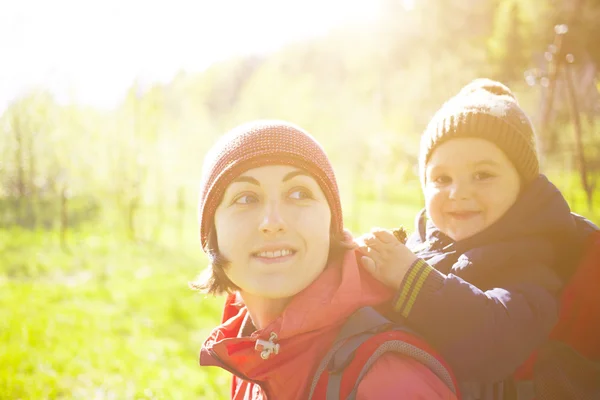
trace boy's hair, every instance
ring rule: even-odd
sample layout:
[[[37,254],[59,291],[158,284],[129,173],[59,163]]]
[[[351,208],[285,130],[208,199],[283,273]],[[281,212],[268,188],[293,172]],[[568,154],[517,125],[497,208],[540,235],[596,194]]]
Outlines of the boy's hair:
[[[422,184],[426,184],[425,168],[436,147],[451,139],[468,137],[486,139],[498,146],[506,155],[517,170],[524,184],[528,184],[539,175],[539,162],[536,147],[535,134],[531,121],[519,105],[517,100],[509,88],[501,83],[488,79],[476,79],[467,85],[455,96],[448,101],[434,116],[422,136],[421,141],[419,159],[419,171]]]
[[[239,289],[226,275],[225,270],[229,264],[229,260],[219,252],[215,229],[212,229],[208,236],[206,252],[209,258],[210,265],[203,273],[199,275],[195,281],[189,283],[190,288],[206,294],[217,295],[234,292]],[[340,259],[344,253],[353,247],[351,236],[348,233],[344,232],[340,235],[331,234],[330,239],[330,249],[327,263],[329,264]]]

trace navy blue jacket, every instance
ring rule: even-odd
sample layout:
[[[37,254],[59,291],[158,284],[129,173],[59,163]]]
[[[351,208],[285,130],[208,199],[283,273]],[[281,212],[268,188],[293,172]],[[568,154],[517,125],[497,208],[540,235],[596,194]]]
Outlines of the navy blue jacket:
[[[421,212],[417,219],[417,231],[408,239],[407,246],[423,260],[414,265],[407,274],[394,303],[394,319],[406,322],[439,350],[453,368],[459,380],[489,383],[500,381],[511,375],[548,336],[558,317],[558,294],[575,263],[572,258],[580,252],[580,238],[568,205],[558,189],[541,174],[521,194],[514,205],[499,220],[483,231],[469,238],[455,242],[436,228]]]

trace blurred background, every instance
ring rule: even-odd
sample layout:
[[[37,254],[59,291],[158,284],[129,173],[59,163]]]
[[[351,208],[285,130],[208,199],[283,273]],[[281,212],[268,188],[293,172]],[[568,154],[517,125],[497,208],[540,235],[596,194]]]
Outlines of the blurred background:
[[[543,170],[561,189],[574,210],[600,223],[600,0],[277,0],[165,1],[5,1],[0,4],[0,390],[1,399],[227,399],[229,382],[225,373],[197,367],[198,349],[220,316],[221,299],[205,298],[186,287],[207,264],[199,245],[195,207],[203,157],[216,138],[239,123],[259,118],[287,119],[307,129],[324,145],[338,174],[347,228],[358,234],[375,226],[412,228],[412,219],[423,203],[415,167],[419,136],[434,112],[471,79],[484,76],[498,79],[510,86],[536,125]]]

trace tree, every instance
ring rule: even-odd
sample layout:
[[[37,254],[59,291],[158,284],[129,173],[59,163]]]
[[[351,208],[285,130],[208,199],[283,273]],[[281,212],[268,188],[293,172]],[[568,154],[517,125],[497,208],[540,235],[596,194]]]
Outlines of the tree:
[[[520,7],[519,2],[514,0],[507,0],[500,3],[496,12],[496,17],[494,21],[494,31],[489,41],[488,47],[490,63],[494,66],[495,78],[508,84],[522,79],[523,72],[531,62],[531,49],[528,44],[531,36],[527,34]]]

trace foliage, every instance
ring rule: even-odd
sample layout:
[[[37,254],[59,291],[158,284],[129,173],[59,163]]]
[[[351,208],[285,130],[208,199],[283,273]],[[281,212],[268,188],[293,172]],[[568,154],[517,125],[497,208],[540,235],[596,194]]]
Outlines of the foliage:
[[[218,319],[221,299],[205,299],[186,288],[186,282],[192,279],[205,263],[198,250],[192,251],[184,244],[195,239],[180,241],[166,237],[158,244],[145,243],[129,244],[123,235],[116,235],[109,227],[96,224],[74,231],[77,241],[67,254],[58,248],[56,236],[15,227],[9,230],[0,230],[0,303],[7,306],[0,307],[0,398],[21,399],[43,398],[66,399],[154,399],[225,398],[227,377],[216,370],[199,369],[197,365],[198,348]]]
[[[498,78],[509,84],[538,127],[548,85],[527,86],[522,76],[531,67],[544,72],[548,65],[543,56],[554,37],[554,24],[570,24],[565,47],[575,55],[574,73],[580,98],[585,152],[595,181],[600,177],[599,107],[600,4],[598,0],[573,1],[503,0],[418,0],[410,13],[395,0],[381,0],[381,18],[374,23],[338,28],[322,37],[296,42],[268,54],[239,56],[216,63],[200,73],[180,73],[169,83],[147,85],[134,81],[122,102],[114,110],[102,111],[75,104],[60,104],[44,89],[36,89],[13,101],[0,117],[0,302],[0,398],[225,398],[227,391],[227,374],[197,367],[197,349],[219,317],[220,300],[205,299],[187,290],[186,285],[206,264],[198,246],[195,205],[204,154],[218,136],[239,123],[258,118],[287,119],[307,129],[324,146],[336,170],[342,196],[346,227],[359,234],[374,226],[410,226],[423,201],[415,167],[420,134],[435,111],[464,84],[482,75]],[[574,210],[600,223],[600,210],[585,208],[585,197],[576,179],[572,128],[563,91],[558,84],[550,126],[556,134],[556,152],[542,155],[543,170],[557,183]]]

